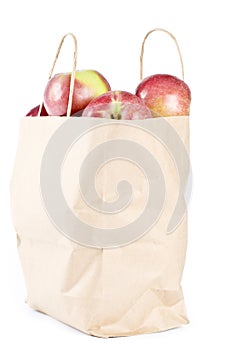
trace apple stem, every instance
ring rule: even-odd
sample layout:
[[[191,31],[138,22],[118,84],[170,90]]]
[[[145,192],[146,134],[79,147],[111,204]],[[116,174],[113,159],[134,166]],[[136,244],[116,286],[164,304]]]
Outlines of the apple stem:
[[[121,120],[121,115],[122,114],[118,113],[113,114],[113,113],[110,115],[112,120],[113,119]]]
[[[113,108],[112,109],[111,119],[115,119],[120,120],[121,118],[121,107],[118,101],[113,101],[112,104]]]

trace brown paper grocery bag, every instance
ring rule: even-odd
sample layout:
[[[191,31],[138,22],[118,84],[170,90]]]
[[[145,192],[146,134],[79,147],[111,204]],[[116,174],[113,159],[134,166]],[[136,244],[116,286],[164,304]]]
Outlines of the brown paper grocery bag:
[[[125,336],[166,330],[188,323],[180,284],[185,260],[187,237],[187,218],[184,191],[188,174],[189,118],[185,116],[125,121],[107,120],[96,118],[72,118],[68,117],[26,118],[21,119],[18,149],[11,183],[12,211],[18,243],[18,249],[27,288],[27,302],[30,306],[88,334],[103,337]]]

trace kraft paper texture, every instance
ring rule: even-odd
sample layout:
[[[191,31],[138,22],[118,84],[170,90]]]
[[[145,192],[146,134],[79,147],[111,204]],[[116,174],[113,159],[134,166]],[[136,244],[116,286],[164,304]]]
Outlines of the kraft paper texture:
[[[112,202],[119,198],[115,187],[122,178],[132,184],[133,190],[131,203],[124,210],[108,215],[97,211],[86,203],[77,183],[79,170],[87,154],[102,142],[116,139],[121,140],[126,139],[138,143],[146,149],[157,159],[164,175],[166,195],[162,211],[158,220],[141,238],[120,247],[110,248],[96,248],[77,243],[63,234],[50,218],[43,202],[40,184],[41,163],[47,145],[57,129],[67,122],[67,118],[63,117],[31,118],[21,119],[18,147],[11,185],[12,212],[17,237],[18,249],[27,288],[27,303],[33,308],[88,334],[100,337],[126,336],[167,330],[188,323],[181,286],[181,281],[185,260],[187,240],[187,216],[186,211],[181,221],[172,234],[167,234],[167,227],[173,212],[178,195],[180,182],[175,164],[168,151],[167,147],[144,130],[144,125],[153,127],[161,117],[150,120],[132,121],[125,125],[111,122],[104,127],[97,127],[85,133],[68,151],[61,170],[61,184],[66,202],[72,213],[83,222],[93,227],[94,235],[96,227],[101,228],[122,227],[132,222],[144,209],[147,204],[147,188],[148,184],[143,171],[135,164],[122,159],[117,159],[101,166],[95,182],[98,195],[103,201]],[[170,117],[165,119],[174,129],[188,151],[189,143],[189,117]],[[90,126],[96,126],[109,122],[90,117]],[[73,123],[83,124],[85,118],[73,118]],[[131,127],[140,124],[141,128]]]

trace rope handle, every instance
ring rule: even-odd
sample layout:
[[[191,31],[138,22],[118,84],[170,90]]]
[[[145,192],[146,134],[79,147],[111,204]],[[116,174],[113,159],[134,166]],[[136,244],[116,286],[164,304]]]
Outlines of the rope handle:
[[[48,80],[50,80],[52,76],[55,66],[57,61],[63,44],[65,39],[69,36],[71,36],[73,40],[74,44],[74,50],[73,65],[70,83],[69,97],[68,101],[67,112],[67,117],[69,117],[71,115],[72,103],[74,88],[75,79],[75,75],[77,63],[77,52],[78,54],[77,45],[77,40],[74,34],[70,33],[66,33],[61,40],[57,50],[55,58],[53,62],[52,67],[49,73]],[[42,101],[38,112],[38,116],[40,116],[43,104],[43,101]]]
[[[181,65],[182,77],[183,81],[184,79],[184,66],[181,52],[179,46],[179,45],[174,35],[168,31],[164,29],[160,28],[156,28],[151,30],[146,34],[142,43],[140,59],[140,80],[142,80],[143,74],[143,62],[144,50],[145,42],[149,35],[152,33],[157,31],[166,33],[167,34],[172,38],[176,45],[180,60]]]

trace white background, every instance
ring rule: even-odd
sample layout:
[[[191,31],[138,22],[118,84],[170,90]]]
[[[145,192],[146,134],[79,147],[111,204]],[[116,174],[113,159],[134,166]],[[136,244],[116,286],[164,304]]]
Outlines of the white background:
[[[234,172],[233,161],[234,139],[233,135],[234,125],[233,105],[234,97],[234,42],[233,37],[234,29],[232,1],[202,0],[193,1],[179,0],[109,1],[105,0],[91,1],[50,1],[11,0],[0,3],[0,46],[0,88],[1,104],[0,149],[0,196],[1,200],[0,241],[0,318],[1,326],[0,347],[4,349],[76,349],[89,348],[98,349],[117,349],[121,346],[130,349],[200,349],[213,348],[233,349],[234,282],[233,225]],[[40,102],[47,77],[58,43],[63,34],[71,30],[78,37],[78,69],[92,68],[101,71],[109,81],[113,89],[134,90],[139,81],[139,56],[141,42],[146,32],[155,27],[163,27],[172,32],[178,39],[185,63],[185,80],[192,90],[191,125],[191,158],[193,169],[193,193],[189,208],[189,240],[186,264],[182,283],[190,322],[188,326],[158,334],[105,340],[87,336],[46,316],[33,311],[24,303],[26,292],[17,253],[15,232],[11,221],[9,185],[17,143],[19,120],[32,107]],[[170,73],[180,76],[179,60],[173,43],[164,34],[153,34],[146,44],[145,67],[145,76],[154,73]],[[70,71],[72,54],[71,40],[65,46],[56,71]]]

